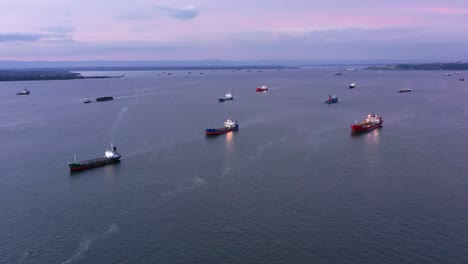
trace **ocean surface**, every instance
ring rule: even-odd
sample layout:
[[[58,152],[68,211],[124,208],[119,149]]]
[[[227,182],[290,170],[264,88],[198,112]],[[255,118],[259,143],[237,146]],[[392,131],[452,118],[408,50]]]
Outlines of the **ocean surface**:
[[[94,263],[331,263],[426,263],[468,263],[468,81],[460,82],[459,77],[468,77],[468,72],[446,76],[444,72],[342,70],[343,76],[333,76],[337,69],[312,69],[233,71],[171,71],[172,75],[154,71],[128,72],[83,72],[84,75],[126,75],[120,79],[97,79],[62,81],[0,82],[0,263]],[[121,163],[70,175],[67,165],[76,154],[79,161],[100,157],[111,143],[115,144],[123,157]],[[372,112],[384,116],[383,128],[358,136],[350,135],[350,124]],[[240,131],[212,138],[205,137],[204,128],[220,126],[229,117],[239,121]],[[115,101],[83,104],[83,99],[114,95]],[[217,99],[230,90],[236,98],[233,102],[218,103]],[[324,101],[330,93],[339,96],[339,104],[325,105]],[[266,93],[256,93],[255,88],[264,83],[271,89]],[[24,87],[31,91],[30,96],[16,96]],[[398,94],[398,90],[408,88],[413,92]],[[350,82],[357,82],[354,90],[347,89]]]

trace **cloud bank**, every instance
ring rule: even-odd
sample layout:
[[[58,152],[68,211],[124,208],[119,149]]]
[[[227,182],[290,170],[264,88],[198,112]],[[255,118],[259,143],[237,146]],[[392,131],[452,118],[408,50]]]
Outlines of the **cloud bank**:
[[[49,36],[45,34],[25,33],[5,33],[1,34],[0,32],[0,42],[35,42],[39,41],[48,37]]]
[[[189,5],[189,6],[182,8],[177,8],[166,6],[156,6],[155,9],[156,10],[167,16],[177,19],[182,20],[188,20],[193,19],[198,16],[199,13],[197,9],[193,5]]]
[[[152,60],[179,60],[218,59],[241,60],[276,59],[334,60],[339,59],[408,59],[465,60],[468,53],[468,34],[468,2],[464,0],[412,0],[410,4],[405,0],[355,0],[351,2],[334,0],[322,1],[298,0],[256,0],[254,4],[248,1],[192,0],[153,1],[143,0],[132,0],[130,7],[127,0],[86,0],[74,1],[52,0],[16,0],[0,8],[0,59],[38,60],[84,59],[129,60],[141,59]]]

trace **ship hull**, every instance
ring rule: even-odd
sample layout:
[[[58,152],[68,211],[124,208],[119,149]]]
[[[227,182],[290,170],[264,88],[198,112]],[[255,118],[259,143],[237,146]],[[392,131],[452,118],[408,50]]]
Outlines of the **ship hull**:
[[[205,132],[206,136],[214,136],[223,134],[228,133],[232,131],[236,131],[239,129],[239,125],[237,125],[231,128],[213,128],[205,129]]]
[[[218,99],[220,103],[221,102],[232,101],[234,98],[233,97],[231,98],[220,98]]]
[[[267,89],[257,88],[256,91],[257,92],[265,92],[269,90]]]
[[[17,93],[17,95],[28,95],[31,93],[29,92],[19,92],[21,93]]]
[[[96,101],[99,102],[106,101],[110,101],[114,99],[113,97],[100,97],[96,98]]]
[[[327,104],[331,104],[338,103],[338,98],[336,98],[334,99],[326,100],[325,103]]]
[[[399,90],[398,93],[402,93],[411,92],[411,89],[408,89],[404,90]]]
[[[70,172],[74,172],[81,171],[94,168],[108,165],[114,163],[119,162],[121,157],[117,157],[119,158],[110,158],[112,159],[107,158],[103,158],[77,163],[69,163]]]
[[[352,133],[363,133],[368,132],[381,127],[383,123],[383,120],[380,120],[380,122],[375,124],[364,125],[360,124],[355,125],[351,125],[351,129]]]

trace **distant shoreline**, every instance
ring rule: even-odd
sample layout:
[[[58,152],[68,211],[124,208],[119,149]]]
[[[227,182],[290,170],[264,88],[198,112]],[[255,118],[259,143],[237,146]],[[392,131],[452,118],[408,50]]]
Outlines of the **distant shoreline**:
[[[298,69],[298,67],[292,67],[276,65],[254,66],[245,66],[239,65],[241,66],[130,66],[126,67],[122,66],[116,67],[108,67],[104,66],[100,67],[82,67],[64,68],[65,70],[74,71],[158,71],[181,70],[193,70],[191,71],[200,70],[244,70],[281,69]]]
[[[99,79],[116,78],[120,78],[124,77],[123,75],[115,76],[83,76],[79,73],[67,71],[59,70],[61,71],[51,70],[0,70],[0,82],[17,81],[23,81],[58,80],[63,80],[86,79]]]
[[[442,70],[447,71],[457,71],[468,70],[468,63],[464,62],[456,62],[454,63],[435,63],[413,64],[393,64],[377,66],[372,66],[365,68],[368,70],[417,70],[434,71],[438,71]]]
[[[24,69],[0,70],[0,82],[11,81],[26,81],[49,80],[63,80],[86,79],[96,79],[119,78],[123,77],[123,75],[115,76],[84,76],[78,72],[89,71],[153,71],[189,70],[193,71],[198,70],[235,70],[239,71],[244,70],[265,70],[270,69],[275,70],[298,69],[298,67],[274,66],[217,66],[209,67],[205,66],[169,67],[79,67],[55,69]]]

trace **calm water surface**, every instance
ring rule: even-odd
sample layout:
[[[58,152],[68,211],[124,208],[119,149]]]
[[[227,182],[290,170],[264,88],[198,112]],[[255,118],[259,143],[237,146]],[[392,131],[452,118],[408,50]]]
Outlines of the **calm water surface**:
[[[333,76],[335,69],[302,69],[298,70],[265,70],[261,72],[200,71],[173,71],[171,76],[156,72],[90,73],[83,74],[126,74],[123,79],[21,82],[0,83],[0,263],[389,263],[468,263],[468,82],[457,81],[459,77],[468,77],[466,71],[448,78],[443,72],[403,72],[345,71],[342,76]],[[70,175],[66,164],[77,154],[79,160],[100,157],[112,141],[123,155],[122,163]],[[385,127],[360,136],[351,136],[349,125],[372,112],[383,115]],[[238,132],[206,139],[204,127],[221,125],[228,116],[239,121],[241,127]],[[83,99],[114,95],[115,101],[83,104]],[[216,99],[231,90],[235,97],[234,102],[218,103]],[[336,94],[341,102],[330,106],[323,103],[328,94]],[[256,85],[267,84],[271,90],[267,93],[255,93]],[[16,96],[24,87],[32,91],[30,96]],[[398,94],[397,89],[413,89],[412,93]],[[346,87],[354,80],[358,87],[352,91]]]

